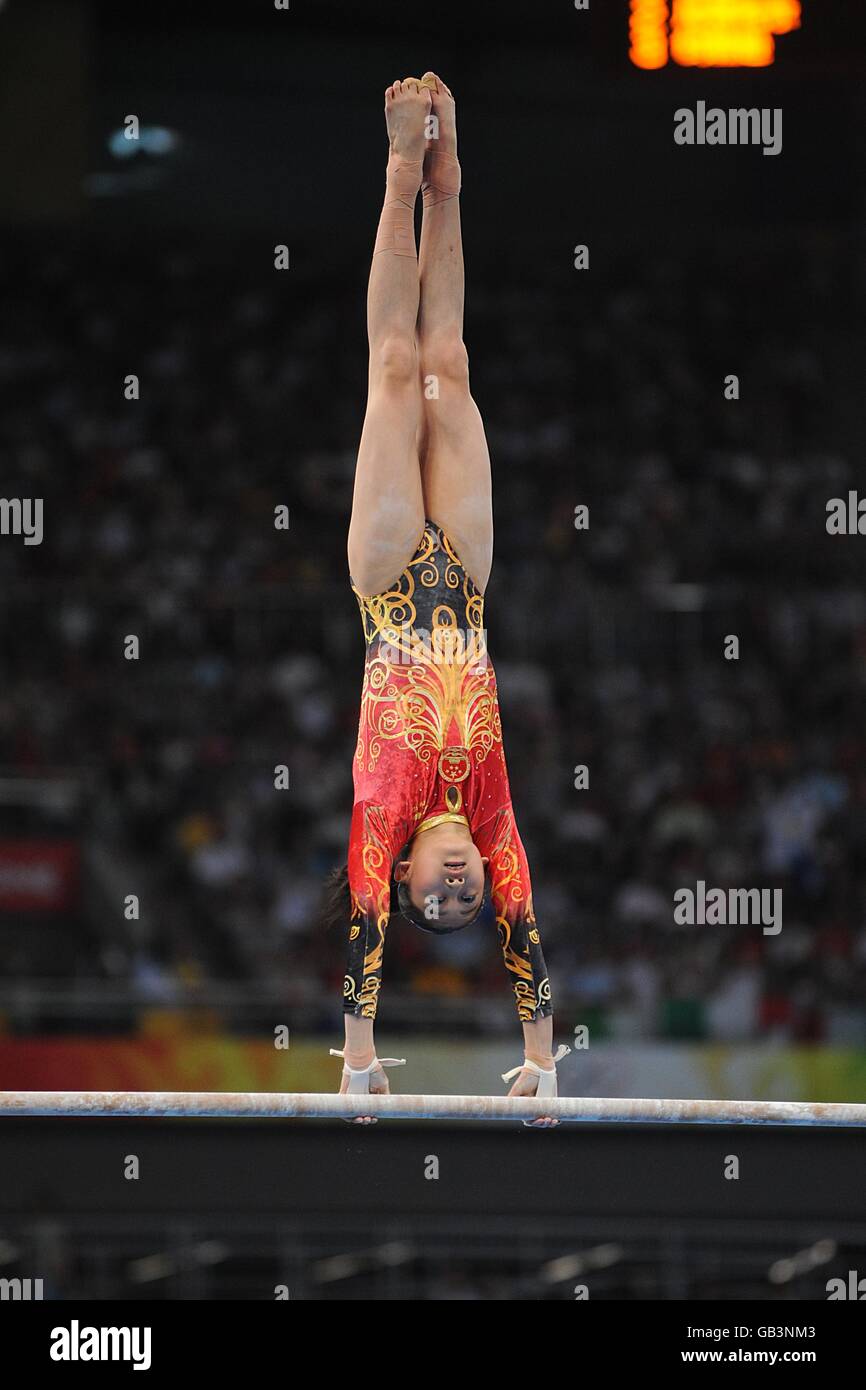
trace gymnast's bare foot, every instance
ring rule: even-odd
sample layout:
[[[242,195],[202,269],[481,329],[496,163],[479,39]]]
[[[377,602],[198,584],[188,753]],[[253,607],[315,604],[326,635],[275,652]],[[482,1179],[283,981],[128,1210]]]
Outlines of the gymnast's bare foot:
[[[409,77],[391,84],[385,91],[385,117],[391,152],[409,163],[423,162],[426,145],[425,138],[425,126],[431,107],[431,93],[426,89],[422,91],[419,79]]]
[[[435,73],[426,72],[421,80],[422,87],[430,91],[432,106],[432,113],[436,118],[434,129],[435,137],[428,141],[427,152],[447,154],[457,158],[456,107],[453,95],[450,90]]]

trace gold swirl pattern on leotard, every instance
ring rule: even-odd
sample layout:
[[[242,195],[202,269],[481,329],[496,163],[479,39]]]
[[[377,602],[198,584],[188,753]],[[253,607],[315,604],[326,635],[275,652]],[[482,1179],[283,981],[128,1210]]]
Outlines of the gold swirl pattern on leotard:
[[[352,585],[360,609],[365,638],[368,647],[384,636],[388,641],[408,629],[431,628],[438,625],[433,615],[436,606],[445,600],[446,610],[450,615],[445,621],[447,625],[457,627],[462,624],[466,631],[482,633],[484,598],[464,569],[448,536],[434,523],[428,521],[412,559],[389,590],[374,596],[364,596]]]
[[[425,765],[449,743],[460,745],[480,764],[502,736],[494,673],[489,663],[483,621],[483,598],[462,566],[446,534],[429,522],[415,556],[390,591],[370,598],[357,594],[367,645],[356,756],[360,768],[369,774],[375,770],[384,742],[397,741],[414,752]]]
[[[373,1020],[377,1007],[392,888],[390,880],[399,851],[419,828],[460,813],[488,867],[491,896],[504,961],[523,1023],[551,1013],[549,982],[534,916],[528,863],[513,815],[503,748],[495,678],[487,657],[483,599],[441,528],[428,520],[418,549],[402,575],[385,592],[370,598],[357,595],[367,642],[359,729],[353,773],[355,796],[348,858],[351,908],[344,1005],[347,1012]]]
[[[350,908],[351,916],[350,941],[358,935],[354,927],[362,918],[370,923],[373,937],[365,942],[361,985],[358,991],[354,977],[347,975],[344,982],[344,996],[360,1006],[362,1017],[375,1017],[385,937],[390,915],[390,892],[391,856],[389,846],[387,821],[382,807],[373,805],[365,807],[363,829],[363,885],[358,892],[350,891]]]
[[[521,879],[519,857],[515,840],[514,818],[510,810],[503,810],[498,815],[490,853],[491,875],[491,897],[505,965],[512,976],[518,1014],[521,1022],[534,1021],[537,1009],[545,1002],[543,995],[546,987],[549,996],[549,983],[545,977],[536,990],[532,960],[528,950],[517,950],[512,943],[513,923],[519,918],[530,942],[534,945],[539,944],[531,892],[525,898]]]

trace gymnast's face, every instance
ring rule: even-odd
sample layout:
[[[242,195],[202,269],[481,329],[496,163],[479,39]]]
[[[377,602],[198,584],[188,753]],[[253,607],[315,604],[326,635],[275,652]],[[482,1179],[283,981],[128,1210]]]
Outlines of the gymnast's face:
[[[465,827],[452,823],[446,823],[419,834],[413,842],[407,859],[401,861],[395,866],[394,875],[397,881],[405,881],[414,907],[436,925],[452,929],[465,926],[476,915],[483,898],[487,860],[481,856]]]

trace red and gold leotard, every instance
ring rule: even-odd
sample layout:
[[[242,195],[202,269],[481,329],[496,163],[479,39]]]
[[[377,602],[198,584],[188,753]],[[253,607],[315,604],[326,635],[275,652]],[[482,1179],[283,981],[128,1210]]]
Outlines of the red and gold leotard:
[[[374,597],[362,597],[352,584],[361,612],[366,644],[358,739],[353,766],[354,798],[348,861],[351,910],[348,964],[344,987],[344,1010],[365,1018],[375,1018],[381,979],[384,941],[390,913],[392,871],[395,859],[418,831],[446,818],[464,820],[481,855],[488,858],[490,893],[506,968],[511,975],[520,1021],[531,1021],[552,1013],[549,983],[534,917],[528,861],[515,822],[507,776],[495,676],[487,655],[483,618],[484,600],[441,527],[428,520],[413,558],[390,590]]]

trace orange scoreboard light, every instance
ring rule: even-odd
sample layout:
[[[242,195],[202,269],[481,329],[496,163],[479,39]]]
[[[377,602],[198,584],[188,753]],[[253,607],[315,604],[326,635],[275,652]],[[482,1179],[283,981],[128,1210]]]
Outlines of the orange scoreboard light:
[[[801,0],[630,0],[629,55],[634,65],[646,69],[657,69],[672,61],[683,66],[718,67],[751,67],[768,66],[774,62],[775,37],[800,27]]]

